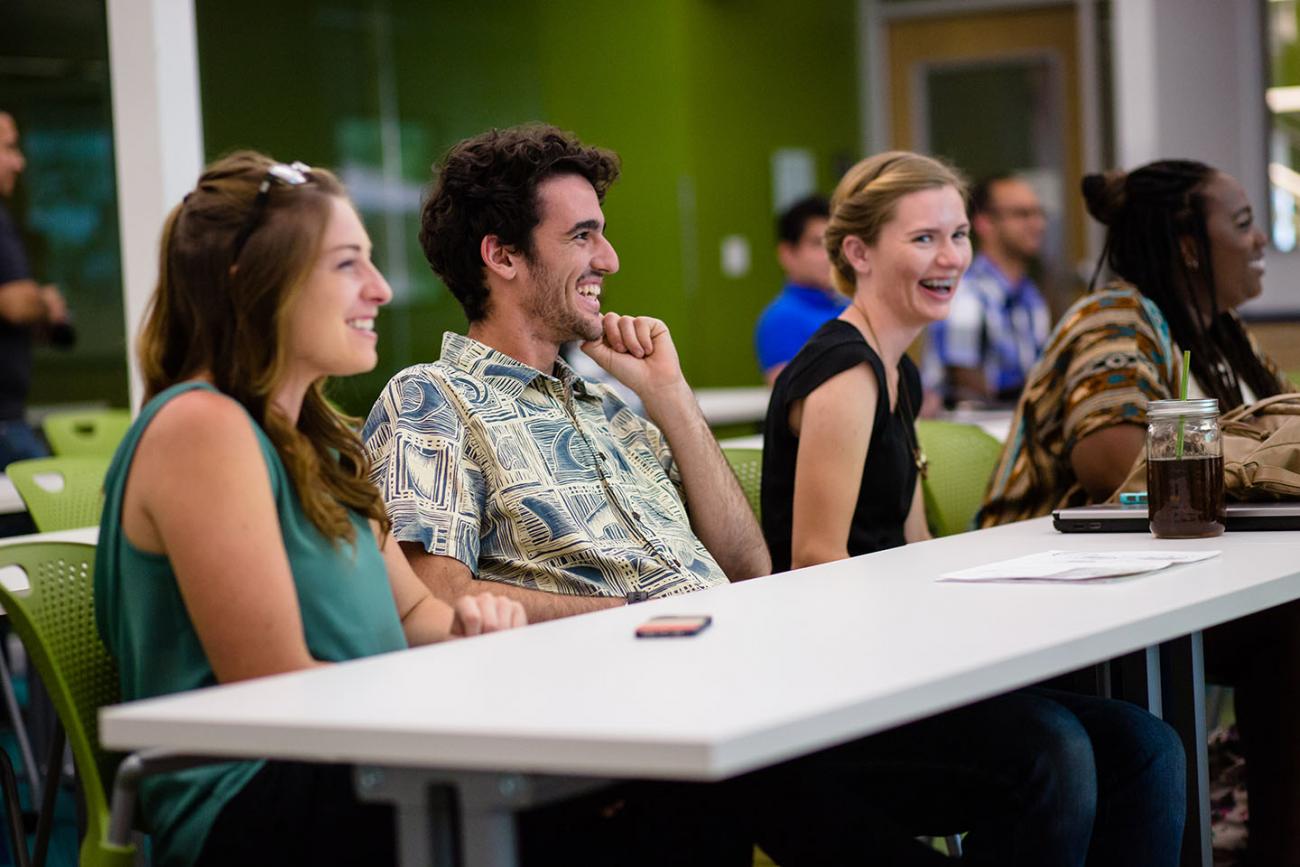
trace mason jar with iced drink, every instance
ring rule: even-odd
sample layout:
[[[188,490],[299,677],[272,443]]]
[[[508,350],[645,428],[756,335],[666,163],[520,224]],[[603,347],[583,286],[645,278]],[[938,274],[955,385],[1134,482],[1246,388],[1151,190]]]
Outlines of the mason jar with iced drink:
[[[1226,520],[1222,442],[1219,426],[1218,402],[1214,399],[1154,400],[1148,404],[1147,463],[1150,532],[1161,538],[1192,538],[1216,536],[1224,532]]]

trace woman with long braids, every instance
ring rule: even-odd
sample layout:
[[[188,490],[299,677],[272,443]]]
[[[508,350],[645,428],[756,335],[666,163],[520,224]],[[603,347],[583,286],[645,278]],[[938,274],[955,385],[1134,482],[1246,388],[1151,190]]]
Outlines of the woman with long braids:
[[[1106,501],[1127,476],[1145,444],[1146,403],[1179,395],[1182,350],[1191,350],[1189,394],[1218,399],[1221,412],[1294,388],[1253,342],[1234,309],[1261,292],[1266,242],[1243,188],[1234,178],[1197,161],[1163,160],[1134,170],[1085,177],[1082,188],[1089,212],[1108,229],[1099,269],[1108,265],[1116,280],[1075,303],[1056,326],[1019,402],[1009,438],[981,510],[979,524],[986,527],[1049,514],[1054,508]],[[1212,678],[1234,684],[1238,722],[1245,752],[1249,810],[1249,864],[1300,865],[1300,711],[1300,606],[1291,604],[1205,632],[1206,664]]]
[[[1245,332],[1234,308],[1260,293],[1266,237],[1254,223],[1250,203],[1238,181],[1199,162],[1171,160],[1153,163],[1132,172],[1087,176],[1082,187],[1089,212],[1109,230],[1101,260],[1119,280],[1084,297],[1064,314],[1027,381],[1004,453],[980,514],[980,525],[989,526],[1044,515],[1059,507],[1104,501],[1122,483],[1145,444],[1145,403],[1178,395],[1182,350],[1191,350],[1191,394],[1219,399],[1220,412],[1291,388]]]

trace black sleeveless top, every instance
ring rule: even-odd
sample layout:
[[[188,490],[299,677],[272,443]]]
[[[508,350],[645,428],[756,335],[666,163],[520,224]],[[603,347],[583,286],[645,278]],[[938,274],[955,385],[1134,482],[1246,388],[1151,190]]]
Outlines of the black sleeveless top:
[[[867,363],[878,381],[879,395],[858,498],[849,531],[848,551],[851,556],[905,545],[904,524],[912,504],[917,475],[912,449],[915,433],[910,412],[920,406],[922,394],[919,371],[907,355],[899,363],[899,386],[907,392],[908,400],[900,396],[894,412],[890,413],[884,364],[853,324],[834,318],[823,325],[778,376],[768,408],[765,426],[761,492],[763,530],[771,553],[774,572],[790,569],[794,482],[799,441],[788,424],[790,405],[804,398],[830,378],[857,365]]]

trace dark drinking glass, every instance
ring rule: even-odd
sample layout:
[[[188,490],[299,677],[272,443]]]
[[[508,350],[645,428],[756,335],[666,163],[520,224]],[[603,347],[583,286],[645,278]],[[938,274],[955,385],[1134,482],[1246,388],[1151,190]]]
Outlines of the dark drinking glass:
[[[1222,457],[1185,457],[1181,459],[1156,459],[1148,462],[1148,489],[1150,529],[1155,536],[1166,538],[1193,538],[1219,535],[1225,530],[1226,514]]]
[[[1152,401],[1148,406],[1147,467],[1150,530],[1155,536],[1163,538],[1191,538],[1216,536],[1224,532],[1226,521],[1222,448],[1217,400],[1209,399]]]

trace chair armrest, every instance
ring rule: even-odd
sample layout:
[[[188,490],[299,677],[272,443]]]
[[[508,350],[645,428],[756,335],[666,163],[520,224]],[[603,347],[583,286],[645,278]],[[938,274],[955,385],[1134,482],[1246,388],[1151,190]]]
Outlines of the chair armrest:
[[[167,750],[154,749],[137,752],[126,757],[120,764],[117,771],[112,792],[109,824],[106,841],[110,846],[124,847],[130,845],[136,797],[143,777],[216,763],[226,763],[238,760],[228,756],[208,756],[178,753]]]

